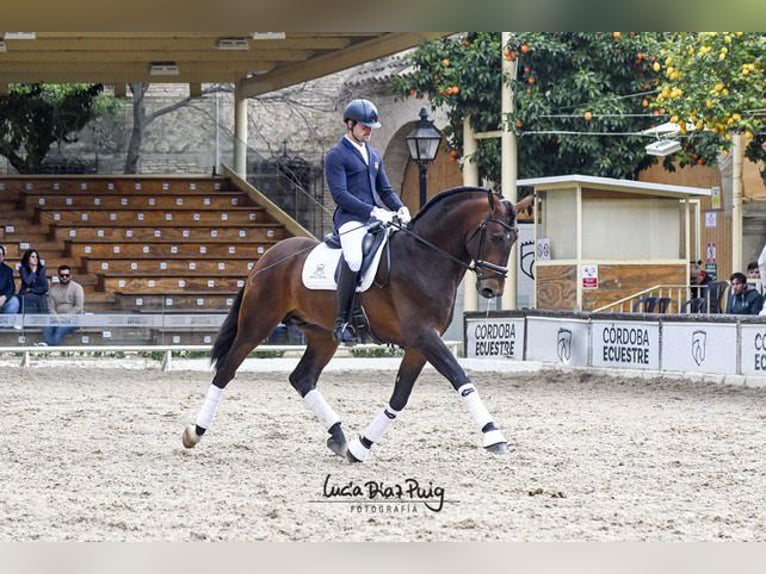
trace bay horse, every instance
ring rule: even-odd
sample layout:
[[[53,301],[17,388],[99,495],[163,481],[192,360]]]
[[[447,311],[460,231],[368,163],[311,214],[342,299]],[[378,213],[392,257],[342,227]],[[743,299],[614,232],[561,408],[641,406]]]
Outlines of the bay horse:
[[[405,407],[416,380],[427,361],[453,385],[483,439],[483,447],[495,454],[507,453],[507,443],[463,368],[440,338],[452,319],[458,287],[467,269],[476,273],[478,293],[485,298],[499,297],[503,292],[511,247],[517,239],[516,212],[514,205],[495,192],[479,187],[458,187],[441,192],[430,200],[407,225],[389,235],[390,257],[380,264],[374,285],[360,295],[374,337],[405,349],[389,402],[359,436],[347,442],[339,417],[317,389],[317,380],[339,346],[333,337],[336,309],[336,291],[306,289],[302,283],[302,268],[308,253],[318,241],[300,236],[285,239],[272,246],[255,265],[221,326],[210,355],[216,372],[194,423],[186,427],[181,438],[185,448],[194,448],[213,421],[225,388],[249,353],[265,339],[280,322],[297,325],[305,335],[307,348],[288,380],[329,434],[327,447],[352,462],[365,462],[373,444],[380,441]]]

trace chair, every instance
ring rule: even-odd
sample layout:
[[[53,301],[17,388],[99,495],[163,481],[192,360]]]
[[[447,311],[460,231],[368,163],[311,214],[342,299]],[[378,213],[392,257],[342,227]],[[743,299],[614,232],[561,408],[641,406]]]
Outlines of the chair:
[[[662,297],[657,300],[655,312],[663,314],[666,313],[669,306],[671,302],[671,297]]]
[[[633,303],[632,311],[635,312],[652,313],[658,301],[658,297],[650,296],[641,297]]]
[[[704,297],[697,297],[686,300],[681,307],[681,313],[697,313],[706,312],[706,301]]]
[[[723,306],[725,298],[724,296],[729,287],[728,281],[715,281],[717,282],[712,282],[707,285],[707,293],[703,294],[707,302],[706,312],[714,314],[719,314],[724,312]]]

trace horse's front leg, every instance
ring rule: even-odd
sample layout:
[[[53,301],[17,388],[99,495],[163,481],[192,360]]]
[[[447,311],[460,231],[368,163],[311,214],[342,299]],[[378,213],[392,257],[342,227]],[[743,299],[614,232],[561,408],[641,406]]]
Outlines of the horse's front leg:
[[[302,328],[307,340],[307,346],[303,356],[294,371],[289,376],[290,383],[302,397],[307,407],[313,412],[325,429],[330,434],[326,442],[328,448],[337,455],[344,456],[347,450],[347,443],[340,418],[315,386],[322,371],[334,354],[338,344],[333,339],[330,333],[310,325]]]
[[[426,361],[425,357],[419,352],[408,349],[405,353],[398,371],[394,389],[389,402],[358,437],[351,440],[348,444],[347,457],[350,462],[364,462],[368,457],[373,444],[380,441],[393,424],[407,403],[416,379],[419,375]]]
[[[475,386],[458,362],[437,333],[425,337],[421,347],[424,355],[437,371],[449,380],[461,398],[472,420],[482,434],[483,447],[494,454],[503,454],[507,452],[507,442],[503,434],[496,426],[492,417],[481,399]]]

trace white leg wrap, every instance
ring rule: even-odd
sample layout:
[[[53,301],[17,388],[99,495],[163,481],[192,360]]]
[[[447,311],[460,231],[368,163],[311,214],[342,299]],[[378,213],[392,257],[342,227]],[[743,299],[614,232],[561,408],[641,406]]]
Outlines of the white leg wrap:
[[[470,416],[480,431],[489,423],[494,421],[481,400],[475,387],[472,383],[468,383],[461,386],[457,391],[462,398]]]
[[[370,453],[370,449],[366,448],[360,441],[359,437],[356,437],[348,442],[347,446],[350,453],[358,460],[362,462],[366,461]]]
[[[327,402],[318,390],[312,388],[303,398],[306,405],[320,421],[325,428],[325,430],[329,430],[335,423],[340,422],[340,418],[337,414]]]
[[[505,443],[507,442],[502,432],[496,429],[483,433],[483,447],[486,448],[493,445],[500,443]]]
[[[195,424],[205,429],[209,429],[215,417],[215,415],[218,407],[223,397],[223,389],[211,384],[207,392],[203,406],[197,416]]]
[[[395,421],[400,412],[393,409],[388,405],[378,414],[363,432],[363,436],[372,442],[375,443],[379,442],[391,427]]]

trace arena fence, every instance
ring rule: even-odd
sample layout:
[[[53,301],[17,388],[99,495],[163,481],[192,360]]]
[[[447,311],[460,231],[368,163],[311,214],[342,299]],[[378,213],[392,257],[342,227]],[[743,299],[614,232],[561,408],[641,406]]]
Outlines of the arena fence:
[[[227,314],[107,314],[87,313],[79,315],[10,314],[0,315],[0,356],[21,356],[21,366],[32,366],[33,358],[46,357],[54,355],[65,357],[84,355],[119,357],[129,354],[160,360],[162,370],[170,370],[175,357],[205,357],[209,352],[216,333]],[[49,326],[74,326],[77,344],[64,344],[56,346],[42,346],[30,343],[32,337],[39,339],[43,329]],[[260,345],[251,353],[251,357],[265,357],[300,356],[306,349],[305,344],[275,344],[273,334],[269,340]],[[142,340],[146,337],[135,333],[148,330],[164,334],[173,334],[169,339],[181,336],[175,333],[196,333],[204,335],[205,344],[182,343],[171,343],[137,344],[131,340]],[[360,344],[351,348],[339,347],[337,355],[374,357],[402,354],[399,349],[390,345],[370,344]],[[444,341],[452,353],[457,356],[461,351],[462,343],[458,341]],[[154,341],[162,341],[163,337],[153,337]]]
[[[465,355],[470,358],[502,358],[533,361],[569,367],[590,367],[618,370],[638,370],[707,375],[734,375],[746,377],[761,385],[766,379],[766,321],[764,317],[714,314],[640,314],[553,312],[526,310],[464,314]]]

